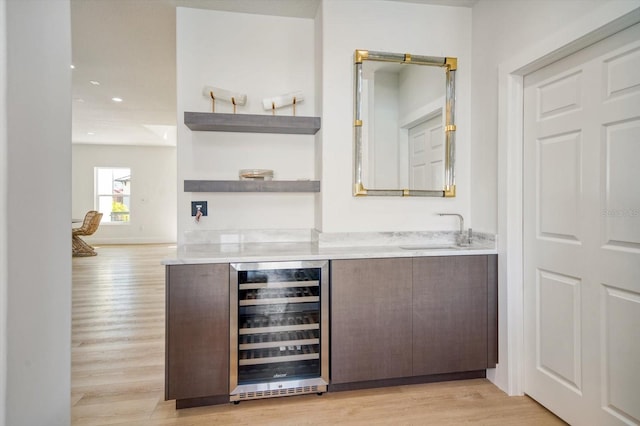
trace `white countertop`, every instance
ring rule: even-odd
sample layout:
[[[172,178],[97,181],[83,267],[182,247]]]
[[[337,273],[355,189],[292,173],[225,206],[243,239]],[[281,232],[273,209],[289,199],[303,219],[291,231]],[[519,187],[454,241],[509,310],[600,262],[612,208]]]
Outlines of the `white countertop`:
[[[321,246],[316,242],[265,242],[226,244],[189,244],[178,247],[176,253],[176,257],[163,260],[164,265],[249,262],[284,261],[352,259],[369,258],[416,257],[441,256],[477,255],[498,254],[494,243],[489,244],[485,241],[466,247],[457,247],[453,244],[444,243],[440,244],[433,243],[396,245],[357,246]]]

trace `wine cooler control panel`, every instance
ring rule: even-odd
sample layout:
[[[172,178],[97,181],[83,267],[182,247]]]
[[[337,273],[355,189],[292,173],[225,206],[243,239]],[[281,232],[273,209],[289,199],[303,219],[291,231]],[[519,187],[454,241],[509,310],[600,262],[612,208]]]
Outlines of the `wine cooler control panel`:
[[[328,381],[328,261],[240,263],[231,265],[230,274],[231,354],[230,401],[248,399],[325,392]]]

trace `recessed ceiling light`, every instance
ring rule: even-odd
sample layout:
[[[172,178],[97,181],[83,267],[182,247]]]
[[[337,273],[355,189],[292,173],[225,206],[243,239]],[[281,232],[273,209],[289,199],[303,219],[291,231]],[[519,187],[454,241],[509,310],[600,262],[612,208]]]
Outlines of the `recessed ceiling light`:
[[[123,99],[118,97],[114,97],[113,96],[112,101],[117,102],[122,102],[123,100]]]
[[[83,103],[86,101],[82,98],[76,98],[74,99],[76,102]]]
[[[75,69],[75,65],[71,64],[70,67],[71,69]]]
[[[95,132],[87,132],[87,135],[95,135]]]
[[[90,81],[89,80],[90,84],[97,86],[101,85],[100,84],[100,82],[99,81],[91,80]]]

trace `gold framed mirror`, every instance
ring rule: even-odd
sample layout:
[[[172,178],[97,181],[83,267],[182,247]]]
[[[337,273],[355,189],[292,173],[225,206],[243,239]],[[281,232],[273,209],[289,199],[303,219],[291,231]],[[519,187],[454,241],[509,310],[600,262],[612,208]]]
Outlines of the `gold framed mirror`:
[[[457,58],[413,55],[406,53],[396,53],[362,50],[355,50],[354,59],[354,196],[410,196],[455,197],[455,75],[457,68]]]

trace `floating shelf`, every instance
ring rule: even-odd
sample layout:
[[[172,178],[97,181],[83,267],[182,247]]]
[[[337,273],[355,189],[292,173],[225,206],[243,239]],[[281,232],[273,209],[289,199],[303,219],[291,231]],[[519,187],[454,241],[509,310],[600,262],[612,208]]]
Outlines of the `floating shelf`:
[[[287,192],[291,193],[296,192],[320,192],[320,181],[303,180],[299,181],[276,181],[254,180],[246,180],[242,181],[238,180],[184,180],[184,192]]]
[[[242,114],[213,113],[189,112],[184,111],[184,122],[187,127],[194,131],[211,131],[234,132],[265,133],[298,134],[315,134],[320,128],[321,117],[280,116],[268,115]]]

